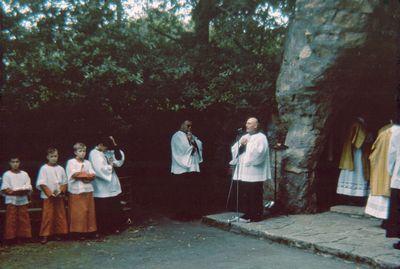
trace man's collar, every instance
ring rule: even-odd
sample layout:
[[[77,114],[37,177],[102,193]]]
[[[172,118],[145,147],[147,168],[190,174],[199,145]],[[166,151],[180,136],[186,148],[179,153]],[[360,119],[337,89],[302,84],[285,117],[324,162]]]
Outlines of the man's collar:
[[[99,151],[100,152],[104,153],[106,151],[102,151],[97,147],[99,146],[95,146],[95,150]]]
[[[259,133],[258,129],[257,131],[251,132],[246,133],[249,134],[251,136]]]

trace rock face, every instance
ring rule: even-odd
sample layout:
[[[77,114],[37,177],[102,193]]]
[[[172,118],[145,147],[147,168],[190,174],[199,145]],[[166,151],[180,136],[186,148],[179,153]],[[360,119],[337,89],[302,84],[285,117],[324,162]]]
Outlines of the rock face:
[[[357,0],[297,0],[295,14],[290,24],[286,42],[283,61],[278,79],[276,95],[282,128],[286,134],[285,144],[290,148],[285,152],[283,164],[283,175],[279,183],[279,197],[290,213],[313,212],[316,208],[315,184],[317,180],[315,170],[329,134],[337,125],[343,123],[343,117],[338,115],[354,116],[358,113],[372,114],[376,111],[384,111],[381,116],[388,117],[394,113],[396,87],[399,80],[397,71],[399,23],[400,6],[399,1]],[[341,143],[334,147],[342,147]]]

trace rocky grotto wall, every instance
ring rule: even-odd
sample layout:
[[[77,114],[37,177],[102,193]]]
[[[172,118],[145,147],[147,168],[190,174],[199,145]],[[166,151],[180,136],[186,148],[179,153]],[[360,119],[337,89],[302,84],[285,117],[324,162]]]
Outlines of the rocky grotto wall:
[[[316,211],[316,181],[321,179],[316,177],[315,170],[329,134],[337,127],[356,114],[362,112],[372,115],[377,111],[384,117],[389,117],[394,113],[396,88],[398,77],[396,61],[398,53],[397,46],[399,31],[399,19],[400,9],[398,0],[379,1],[375,0],[299,0],[296,4],[295,14],[290,24],[286,42],[283,61],[277,83],[276,95],[280,119],[282,123],[281,127],[286,134],[285,144],[290,148],[284,152],[283,175],[279,183],[279,199],[290,213],[311,212]],[[335,142],[335,147],[343,146]]]

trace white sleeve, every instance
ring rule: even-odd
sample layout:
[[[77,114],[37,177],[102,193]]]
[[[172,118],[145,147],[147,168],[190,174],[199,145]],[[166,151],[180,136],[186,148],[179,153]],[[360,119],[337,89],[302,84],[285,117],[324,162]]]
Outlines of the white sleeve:
[[[238,156],[239,150],[240,144],[239,146],[239,141],[235,142],[231,147],[231,149],[232,159],[229,164],[232,165],[236,165],[238,161]]]
[[[113,169],[112,165],[108,164],[104,154],[101,153],[95,150],[91,151],[89,155],[90,164],[89,170],[91,169],[95,171],[89,173],[91,173],[97,174],[96,175],[96,177],[110,182],[112,178],[112,173]]]
[[[203,161],[203,145],[201,141],[202,140],[200,140],[196,137],[195,136],[195,141],[197,145],[199,152],[198,151],[199,157],[199,163],[202,163]]]
[[[36,188],[41,191],[43,189],[39,186],[42,185],[47,185],[47,177],[46,172],[44,166],[42,166],[39,171],[36,183]]]
[[[119,160],[118,161],[115,157],[115,155],[113,155],[113,165],[116,167],[121,167],[124,163],[125,159],[125,155],[123,151],[121,150],[119,150],[121,155],[121,159]]]
[[[74,182],[75,180],[76,179],[72,178],[72,175],[77,172],[80,172],[81,168],[76,165],[73,164],[72,160],[69,160],[67,163],[66,168],[66,172],[67,180],[71,182]]]
[[[11,179],[10,177],[6,172],[3,176],[2,181],[1,190],[10,189],[12,190]]]
[[[180,135],[179,133],[175,133],[172,138],[171,141],[171,145],[172,157],[178,164],[178,165],[186,168],[190,168],[190,160],[193,147],[187,140],[185,135]]]
[[[28,190],[32,191],[31,179],[30,178],[28,174],[29,173],[24,172],[25,180],[25,184],[24,184],[27,188]]]
[[[390,175],[393,175],[394,170],[398,153],[399,148],[400,144],[398,141],[399,137],[396,133],[393,133],[391,137],[389,146],[388,155],[388,171]]]

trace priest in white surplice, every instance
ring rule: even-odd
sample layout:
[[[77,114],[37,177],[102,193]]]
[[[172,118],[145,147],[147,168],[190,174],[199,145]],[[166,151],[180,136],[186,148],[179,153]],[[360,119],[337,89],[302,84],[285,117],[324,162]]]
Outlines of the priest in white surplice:
[[[246,134],[244,135],[231,147],[232,157],[231,165],[235,166],[233,177],[233,180],[239,180],[239,193],[241,206],[245,214],[243,215],[241,219],[246,222],[253,221],[258,221],[262,219],[263,209],[263,182],[268,179],[271,179],[271,174],[269,148],[267,137],[263,133],[259,132],[259,121],[255,118],[249,118],[246,123]]]
[[[189,220],[195,218],[199,213],[200,195],[198,187],[200,183],[199,175],[200,171],[200,164],[203,160],[202,149],[202,143],[196,136],[192,134],[192,121],[187,120],[182,123],[180,130],[173,135],[171,141],[171,156],[172,154],[171,170],[174,180],[175,190],[174,197],[171,198],[174,200],[174,205],[177,211],[175,218],[181,220]]]

